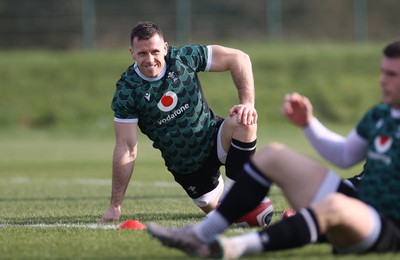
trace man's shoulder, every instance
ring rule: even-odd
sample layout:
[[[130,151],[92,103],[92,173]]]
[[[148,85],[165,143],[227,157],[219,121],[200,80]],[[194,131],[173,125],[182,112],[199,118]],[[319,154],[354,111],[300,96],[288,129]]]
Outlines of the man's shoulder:
[[[133,64],[127,68],[121,75],[118,81],[117,80],[117,85],[119,85],[121,84],[127,87],[131,87],[137,85],[143,84],[143,80],[138,74],[135,70],[134,65],[136,64]]]
[[[191,45],[185,45],[177,47],[178,46],[169,46],[168,48],[168,52],[167,56],[171,58],[177,58],[186,56],[190,56],[205,55],[207,51],[207,47],[203,45],[197,44],[193,44]]]
[[[208,51],[207,46],[199,45],[186,45],[181,47],[170,46],[166,57],[166,61],[169,65],[169,68],[174,68],[180,70],[180,66],[182,65],[186,67],[190,68],[196,71],[204,71],[207,65],[208,59]]]
[[[388,105],[383,103],[379,103],[370,108],[364,115],[364,116],[357,126],[357,130],[360,135],[366,137],[367,133],[371,131],[371,129],[375,129],[380,126],[384,123],[386,119],[391,118],[391,106]]]
[[[383,103],[379,103],[372,107],[368,112],[370,114],[374,117],[382,117],[386,115],[390,114],[391,108],[391,106],[387,104]]]
[[[376,104],[373,108],[378,111],[390,111],[391,107],[390,105],[383,103],[378,103],[380,104]]]
[[[390,112],[390,106],[384,103],[378,103],[368,109],[365,113],[365,117],[371,117],[369,116],[375,117],[384,116],[382,115],[386,114]]]

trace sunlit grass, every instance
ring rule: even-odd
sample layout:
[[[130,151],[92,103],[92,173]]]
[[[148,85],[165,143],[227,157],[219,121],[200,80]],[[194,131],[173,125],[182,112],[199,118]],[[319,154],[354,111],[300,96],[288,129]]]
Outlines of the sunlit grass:
[[[0,225],[9,224],[0,228],[0,254],[2,259],[188,259],[186,255],[181,252],[163,247],[144,231],[114,230],[117,226],[127,219],[137,219],[144,223],[155,222],[168,226],[181,226],[201,220],[205,216],[191,201],[165,168],[158,152],[152,148],[150,142],[143,138],[141,144],[141,155],[135,166],[135,172],[124,201],[121,221],[111,224],[114,228],[92,228],[108,206],[111,188],[111,157],[113,145],[113,137],[103,138],[96,137],[62,136],[58,137],[53,134],[25,132],[23,135],[15,134],[13,139],[0,134],[0,170]],[[302,135],[300,130],[286,124],[272,127],[262,127],[259,135],[260,143],[259,147],[273,139],[286,143],[312,156],[317,157]],[[282,252],[263,254],[252,259],[322,259],[331,259],[330,248],[327,244]],[[282,212],[289,206],[278,188],[273,187],[270,193],[270,197],[274,203],[275,215],[272,222],[279,220]],[[250,230],[234,228],[225,234],[229,235],[240,234]],[[371,255],[368,259],[375,259]]]

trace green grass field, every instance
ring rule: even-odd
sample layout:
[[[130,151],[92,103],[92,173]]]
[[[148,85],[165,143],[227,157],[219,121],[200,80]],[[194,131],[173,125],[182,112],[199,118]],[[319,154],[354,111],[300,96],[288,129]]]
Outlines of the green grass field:
[[[127,219],[136,219],[146,223],[154,221],[167,226],[181,226],[201,219],[203,214],[186,196],[182,189],[174,183],[170,174],[165,170],[159,155],[145,138],[140,137],[140,152],[134,176],[126,196],[123,207],[123,217],[119,223],[97,224],[98,220],[108,205],[110,192],[110,173],[113,138],[81,136],[55,136],[40,132],[0,134],[0,253],[1,259],[188,259],[186,255],[178,251],[163,247],[145,231],[116,230],[117,226]],[[292,145],[310,155],[316,155],[305,141],[300,131],[288,125],[281,125],[270,129],[261,129],[260,144],[273,139]],[[250,259],[332,259],[329,246],[324,245],[314,245],[300,249],[264,254]],[[273,221],[278,220],[287,205],[278,188],[274,187],[271,192],[270,196],[274,203],[275,214]],[[248,229],[233,228],[226,235],[242,233]],[[389,254],[378,257],[389,259],[393,259],[396,255]],[[361,259],[376,259],[377,255],[372,255]],[[339,258],[354,259],[359,257],[348,256]],[[343,172],[344,177],[349,172]]]
[[[32,52],[26,51],[0,52],[0,259],[188,259],[185,254],[162,246],[144,231],[116,230],[117,226],[127,219],[136,219],[146,223],[154,221],[167,226],[180,226],[201,220],[203,214],[188,198],[164,167],[160,155],[142,135],[139,141],[139,153],[134,175],[123,205],[123,214],[121,222],[101,225],[96,223],[108,206],[111,188],[111,162],[114,140],[110,103],[116,81],[121,73],[131,62],[127,50],[102,50],[88,53],[74,52]],[[279,141],[289,145],[316,159],[321,160],[310,147],[299,129],[286,123],[279,112],[284,93],[295,91],[305,94],[311,98],[316,113],[329,127],[342,134],[346,134],[366,108],[378,101],[379,54],[382,46],[375,44],[362,45],[252,44],[227,44],[243,49],[252,56],[259,116],[258,147],[270,141]],[[230,80],[229,73],[219,74],[208,73],[201,76],[205,93],[211,106],[217,114],[223,115],[238,98]],[[259,255],[250,259],[334,259],[328,245],[313,245],[300,249]],[[272,221],[277,221],[288,205],[276,186],[269,194],[274,203],[275,215]],[[397,254],[360,256],[341,256],[340,259],[395,259]],[[362,169],[359,165],[347,171],[337,169],[344,178],[358,172]],[[226,235],[242,233],[249,230],[233,228]]]

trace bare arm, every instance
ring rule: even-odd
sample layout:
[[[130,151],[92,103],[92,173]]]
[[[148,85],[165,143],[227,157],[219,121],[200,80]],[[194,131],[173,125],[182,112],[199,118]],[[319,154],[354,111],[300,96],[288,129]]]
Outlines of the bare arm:
[[[118,221],[121,214],[121,205],[130,180],[132,175],[137,151],[137,124],[127,124],[114,122],[114,125],[116,137],[116,142],[113,155],[112,174],[112,191],[110,204],[108,209],[102,217],[102,221]]]
[[[234,83],[238,91],[240,104],[233,107],[229,110],[230,115],[237,114],[239,122],[245,124],[256,124],[258,116],[254,106],[255,106],[255,98],[254,81],[250,57],[245,53],[239,50],[216,45],[212,45],[212,62],[210,70],[212,72],[230,71]]]

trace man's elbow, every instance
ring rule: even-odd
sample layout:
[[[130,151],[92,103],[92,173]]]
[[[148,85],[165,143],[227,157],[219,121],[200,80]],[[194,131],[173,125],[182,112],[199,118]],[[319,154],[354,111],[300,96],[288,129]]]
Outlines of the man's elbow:
[[[116,145],[114,151],[114,161],[124,161],[129,160],[127,161],[132,161],[136,160],[137,155],[137,151],[136,146],[131,146],[124,144],[126,145]]]

